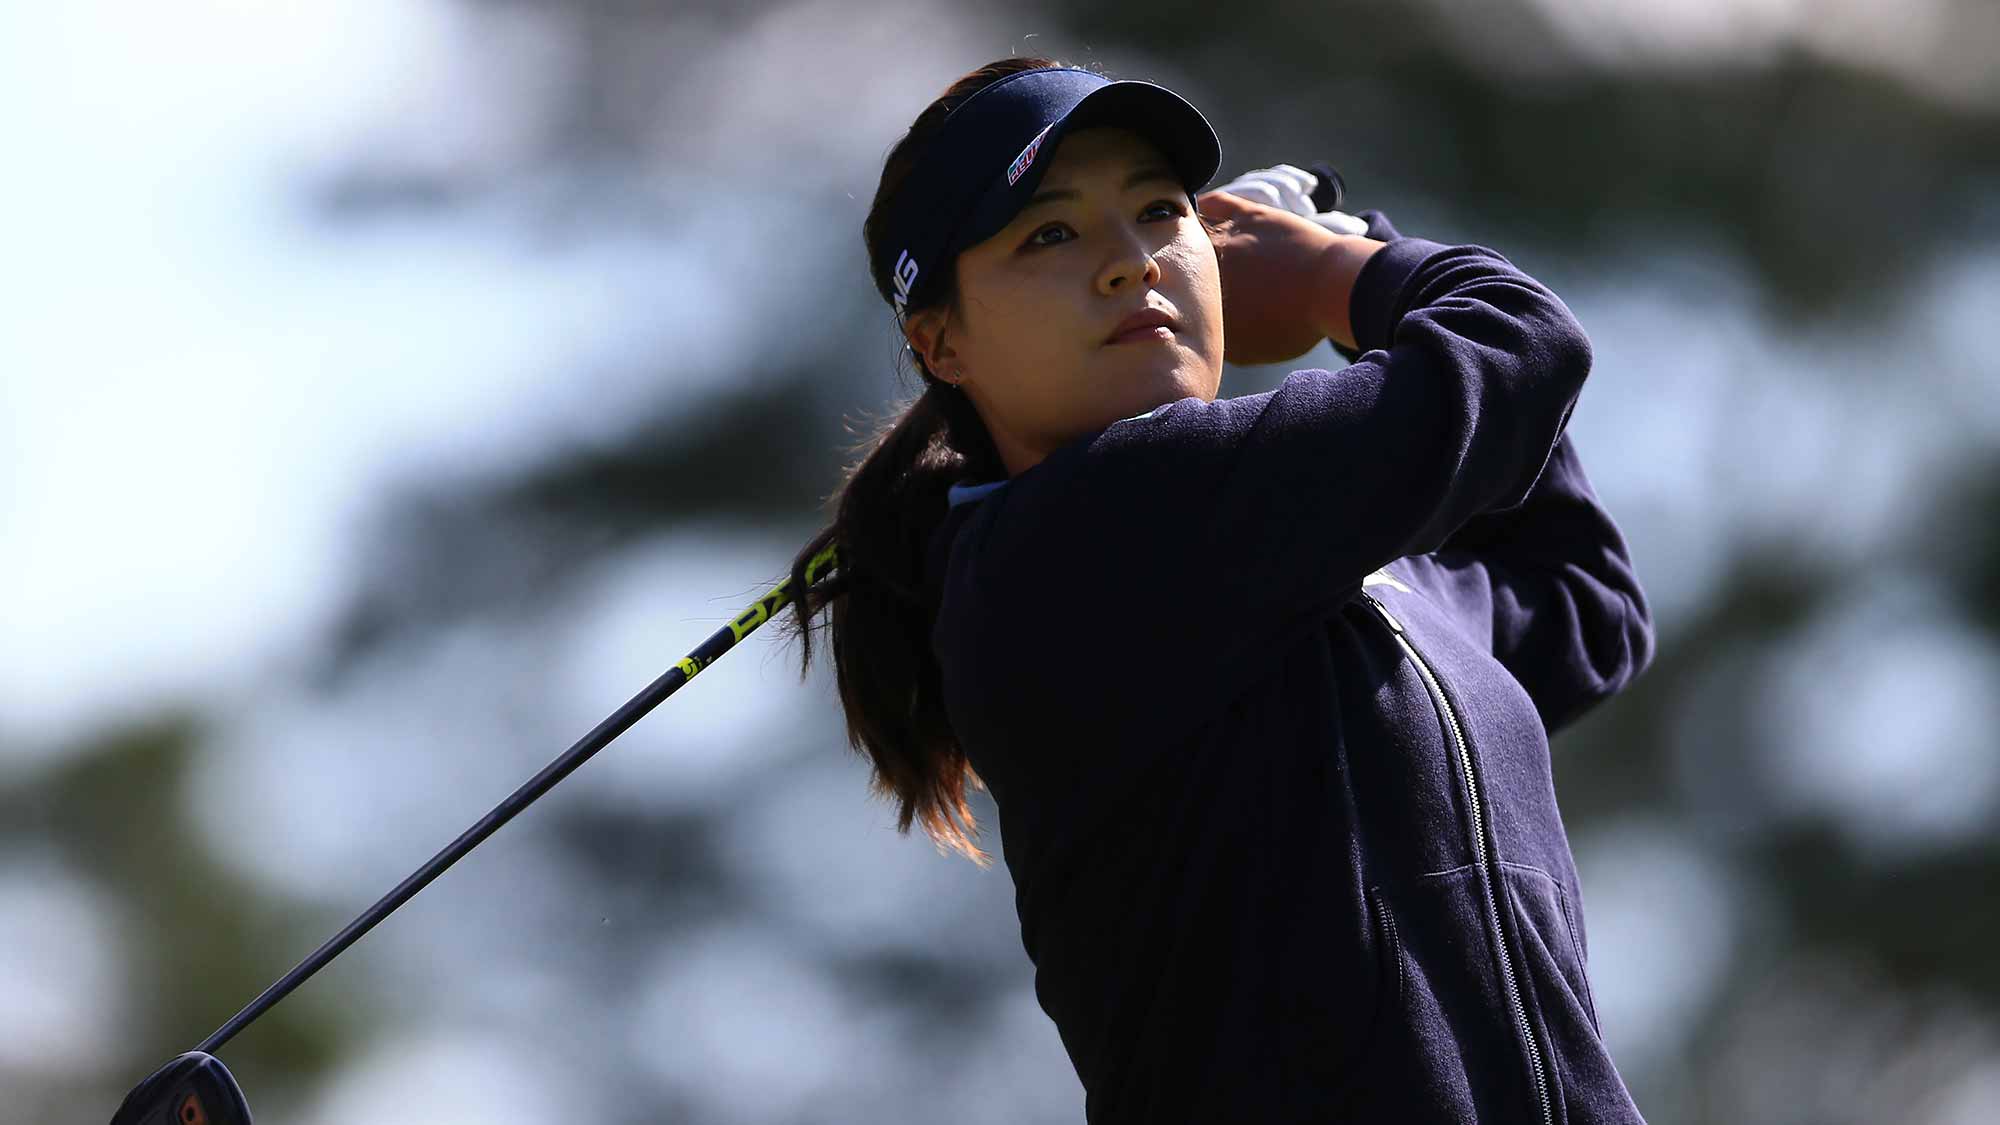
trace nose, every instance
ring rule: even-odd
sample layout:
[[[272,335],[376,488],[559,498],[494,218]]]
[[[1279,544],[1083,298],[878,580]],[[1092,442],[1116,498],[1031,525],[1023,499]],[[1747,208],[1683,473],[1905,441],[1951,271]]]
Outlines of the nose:
[[[1117,247],[1100,268],[1095,285],[1102,295],[1120,294],[1130,288],[1135,281],[1144,289],[1158,285],[1162,275],[1160,267],[1149,249],[1149,244],[1140,231],[1127,227],[1121,227]]]

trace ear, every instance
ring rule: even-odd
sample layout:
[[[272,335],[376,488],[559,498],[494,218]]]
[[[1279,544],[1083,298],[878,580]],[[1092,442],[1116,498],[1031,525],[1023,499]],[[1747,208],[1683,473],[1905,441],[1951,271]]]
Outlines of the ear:
[[[911,347],[923,361],[925,367],[934,374],[941,371],[957,356],[950,342],[942,339],[948,316],[948,308],[938,306],[907,314],[905,326],[905,337]]]

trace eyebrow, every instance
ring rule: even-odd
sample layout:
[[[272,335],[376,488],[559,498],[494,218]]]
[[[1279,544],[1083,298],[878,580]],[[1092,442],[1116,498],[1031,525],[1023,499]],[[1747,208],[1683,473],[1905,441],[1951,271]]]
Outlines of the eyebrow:
[[[1167,181],[1178,187],[1182,184],[1177,176],[1165,167],[1155,166],[1142,167],[1130,174],[1122,186],[1122,190],[1127,190],[1145,183],[1156,181]],[[1067,189],[1055,189],[1037,193],[1021,209],[1021,213],[1051,202],[1080,198],[1078,191]]]

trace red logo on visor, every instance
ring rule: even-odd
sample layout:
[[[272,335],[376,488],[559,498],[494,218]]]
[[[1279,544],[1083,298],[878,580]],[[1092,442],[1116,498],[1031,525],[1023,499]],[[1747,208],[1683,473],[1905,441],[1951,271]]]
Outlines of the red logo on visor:
[[[1053,127],[1052,123],[1042,130],[1022,151],[1008,168],[1007,179],[1009,187],[1013,186],[1032,164],[1038,152],[1039,146],[1049,130]]]

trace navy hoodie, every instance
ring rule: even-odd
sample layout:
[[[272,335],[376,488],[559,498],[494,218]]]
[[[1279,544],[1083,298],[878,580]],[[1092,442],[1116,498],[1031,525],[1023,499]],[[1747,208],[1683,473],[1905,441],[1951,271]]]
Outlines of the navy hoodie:
[[[1652,619],[1620,533],[1595,498],[1565,427],[1591,365],[1590,341],[1562,300],[1491,249],[1400,236],[1380,212],[1363,212],[1381,248],[1358,275],[1349,308],[1358,346],[1343,370],[1296,370],[1274,391],[1207,402],[1187,397],[1075,441],[1008,480],[955,486],[928,555],[944,701],[956,735],[992,795],[1036,992],[1078,1072],[1093,1123],[1642,1123],[1601,1037],[1590,988],[1579,886],[1553,788],[1548,735],[1638,676],[1653,654]]]

